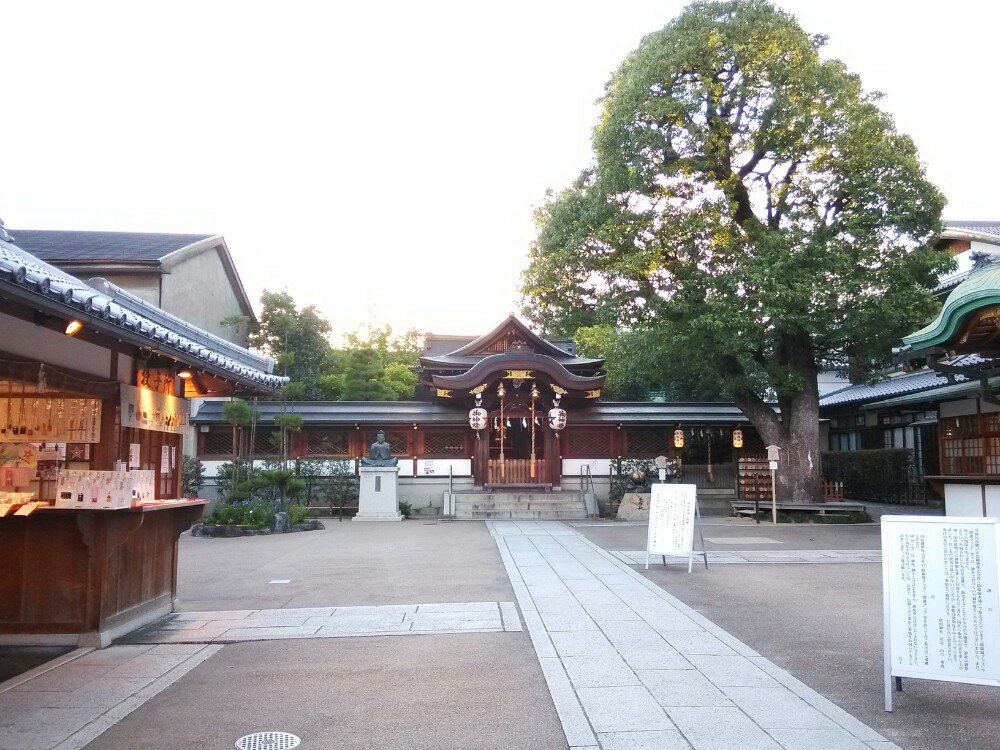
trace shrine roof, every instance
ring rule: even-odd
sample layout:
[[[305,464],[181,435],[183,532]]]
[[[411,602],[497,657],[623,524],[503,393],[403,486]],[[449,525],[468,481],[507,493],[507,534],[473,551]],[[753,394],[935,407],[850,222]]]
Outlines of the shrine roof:
[[[428,334],[425,339],[425,348],[420,360],[422,365],[434,369],[451,369],[472,367],[487,357],[507,352],[530,353],[546,356],[569,368],[585,367],[598,368],[603,365],[603,358],[589,358],[577,356],[575,343],[569,338],[547,339],[536,334],[514,315],[510,316],[489,333],[477,337]]]

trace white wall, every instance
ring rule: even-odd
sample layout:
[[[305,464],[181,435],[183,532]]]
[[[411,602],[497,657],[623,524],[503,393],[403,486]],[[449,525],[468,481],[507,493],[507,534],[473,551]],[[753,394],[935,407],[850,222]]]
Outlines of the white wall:
[[[105,380],[110,379],[111,351],[74,337],[63,334],[5,314],[0,315],[0,351],[20,356],[35,362],[44,362],[90,374]],[[124,370],[120,362],[119,373]],[[131,369],[125,371],[128,378]]]
[[[162,279],[161,308],[215,335],[245,347],[248,343],[246,330],[241,331],[241,335],[235,339],[232,328],[220,326],[220,321],[231,316],[245,314],[216,248],[212,247],[200,252],[185,254],[174,262],[164,262],[165,273]]]

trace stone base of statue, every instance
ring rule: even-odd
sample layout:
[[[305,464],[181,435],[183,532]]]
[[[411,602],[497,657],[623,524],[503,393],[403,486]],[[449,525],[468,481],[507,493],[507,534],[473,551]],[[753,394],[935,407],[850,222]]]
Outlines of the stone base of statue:
[[[360,466],[359,470],[360,478],[359,503],[359,512],[352,520],[366,522],[402,521],[404,517],[399,513],[397,492],[399,466]]]

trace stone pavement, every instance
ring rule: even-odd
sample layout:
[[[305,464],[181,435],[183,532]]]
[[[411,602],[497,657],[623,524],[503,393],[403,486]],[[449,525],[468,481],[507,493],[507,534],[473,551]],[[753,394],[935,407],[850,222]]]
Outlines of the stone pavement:
[[[230,643],[250,641],[308,638],[327,638],[484,632],[520,632],[522,628],[514,602],[470,602],[409,605],[272,609],[177,613],[135,632],[122,641],[133,643]]]
[[[594,750],[893,750],[895,745],[649,581],[569,527],[556,522],[489,522],[571,749]]]
[[[218,645],[171,644],[115,646],[103,650],[81,649],[0,685],[0,748],[8,750],[79,750],[138,707],[159,693],[223,647]]]
[[[881,563],[881,550],[793,550],[771,551],[753,550],[749,551],[707,551],[708,564],[816,564]],[[609,553],[628,565],[646,565],[646,553],[643,549],[633,551],[613,551]],[[649,555],[649,564],[687,565],[688,557]],[[702,554],[695,553],[695,564],[702,563]]]

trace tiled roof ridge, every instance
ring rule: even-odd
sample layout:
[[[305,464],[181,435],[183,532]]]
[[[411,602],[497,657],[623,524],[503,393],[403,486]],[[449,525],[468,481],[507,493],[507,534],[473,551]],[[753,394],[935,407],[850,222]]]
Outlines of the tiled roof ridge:
[[[164,317],[158,322],[138,311],[123,298],[115,299],[23,250],[16,245],[0,240],[0,278],[52,301],[59,302],[84,314],[100,318],[111,324],[190,355],[195,359],[233,373],[250,381],[275,389],[288,382],[287,378],[273,375],[268,369],[250,366],[246,359],[259,356],[239,348],[246,356],[237,358],[231,348],[225,348],[232,356],[214,350],[192,335],[181,335],[169,325],[164,324],[169,314],[154,307]],[[186,324],[185,334],[190,334],[192,328],[207,337],[212,335]]]

